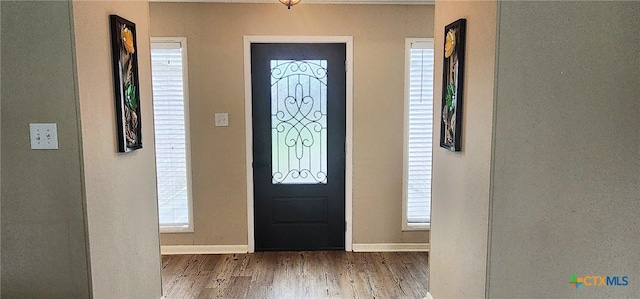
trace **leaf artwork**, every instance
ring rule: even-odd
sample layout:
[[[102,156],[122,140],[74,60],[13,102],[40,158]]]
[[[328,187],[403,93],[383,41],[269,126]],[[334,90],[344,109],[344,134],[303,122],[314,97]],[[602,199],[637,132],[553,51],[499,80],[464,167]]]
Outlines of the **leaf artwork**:
[[[136,89],[134,85],[130,83],[127,83],[126,88],[125,86],[127,102],[126,103],[132,110],[136,110],[138,106],[136,96],[136,92],[135,94]]]
[[[453,110],[453,99],[455,91],[455,85],[452,83],[447,86],[447,87],[445,99],[446,103],[446,107],[451,111]]]

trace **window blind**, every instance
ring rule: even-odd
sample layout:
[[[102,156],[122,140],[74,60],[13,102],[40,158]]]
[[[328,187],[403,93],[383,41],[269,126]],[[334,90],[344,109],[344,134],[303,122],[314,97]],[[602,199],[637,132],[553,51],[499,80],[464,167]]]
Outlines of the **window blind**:
[[[187,158],[186,128],[183,65],[183,59],[181,43],[177,42],[152,42],[151,47],[154,121],[155,129],[156,162],[157,176],[157,186],[159,206],[159,227],[189,227],[189,203],[190,199]]]
[[[428,224],[430,220],[431,178],[432,154],[433,110],[433,84],[434,52],[433,41],[428,41],[411,42],[409,65],[409,95],[408,128],[407,189],[407,224]]]

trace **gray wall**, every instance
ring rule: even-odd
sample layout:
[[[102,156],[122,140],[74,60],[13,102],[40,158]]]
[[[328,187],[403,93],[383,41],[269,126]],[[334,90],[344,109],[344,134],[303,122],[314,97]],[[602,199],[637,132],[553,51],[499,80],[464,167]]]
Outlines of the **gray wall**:
[[[2,242],[1,233],[2,229],[1,228],[1,220],[0,223],[0,266],[1,264],[1,251],[2,245],[1,247]],[[1,105],[1,91],[0,94],[0,129],[1,127],[1,110],[2,112]],[[2,28],[0,25],[0,57],[1,57],[1,36]],[[0,269],[0,298],[2,293],[1,282],[1,273],[2,271]],[[1,9],[2,5],[0,5],[0,24],[2,19],[1,14],[2,16]],[[0,207],[1,207],[1,203],[2,193],[0,190]],[[0,130],[0,150],[1,148],[1,128]],[[0,73],[0,87],[2,82],[1,79],[1,70]],[[1,185],[1,169],[0,171],[0,187]],[[1,66],[1,58],[0,60],[0,70],[2,69]],[[0,156],[0,162],[1,160],[1,154]],[[0,210],[0,216],[1,214],[1,209]]]
[[[640,116],[640,36],[637,31],[640,26],[640,3],[632,2],[501,2],[499,12],[499,34],[493,185],[488,294],[489,298],[514,298],[535,296],[541,298],[615,298],[640,296]],[[584,287],[578,290],[568,284],[572,274],[580,276],[595,275],[629,275],[629,287]]]
[[[12,298],[161,298],[161,272],[156,198],[148,25],[148,3],[144,1],[71,2],[67,1],[15,2],[2,1],[2,8],[2,98],[2,241],[2,296]],[[147,136],[143,150],[125,155],[117,154],[115,142],[115,119],[108,18],[110,13],[116,13],[137,23],[140,85],[143,109],[143,135]],[[32,122],[54,122],[58,124],[60,148],[56,151],[29,151],[28,124]]]
[[[429,290],[435,298],[476,298],[484,296],[485,287],[490,179],[492,124],[494,93],[494,74],[496,23],[496,1],[437,1],[435,7],[435,46],[444,44],[444,26],[462,18],[467,18],[466,61],[463,112],[462,152],[451,152],[439,146],[439,142],[442,88],[443,47],[436,46],[435,63],[434,107],[436,124],[434,134],[432,194],[432,215],[430,249],[430,282]]]
[[[433,5],[309,5],[302,3],[289,11],[276,1],[270,4],[150,3],[151,32],[153,36],[186,36],[188,40],[191,155],[193,181],[194,233],[162,234],[162,245],[247,245],[247,210],[244,99],[243,52],[243,35],[354,36],[353,183],[353,243],[427,243],[429,238],[428,231],[402,231],[402,194],[404,102],[404,75],[405,69],[404,38],[409,37],[431,37],[433,33]],[[230,126],[222,128],[213,126],[212,117],[215,112],[229,112]],[[300,24],[300,26],[290,26],[282,24]]]
[[[73,1],[75,48],[77,60],[78,84],[84,158],[83,163],[91,262],[91,275],[94,298],[160,298],[162,294],[159,243],[152,103],[149,28],[149,10],[147,1],[82,1]],[[126,154],[117,154],[114,97],[109,22],[109,14],[116,14],[135,23],[136,29],[139,83],[143,148]]]
[[[1,192],[3,209],[1,217],[2,241],[2,296],[6,298],[88,298],[90,289],[88,277],[85,226],[83,212],[83,202],[77,102],[74,77],[71,7],[69,1],[41,2],[16,2],[2,1],[2,54],[1,59],[3,80],[1,89],[2,167]],[[58,124],[59,150],[34,151],[29,149],[29,126],[30,122],[54,122]]]
[[[0,154],[1,152],[1,110],[2,112],[1,105],[1,91],[0,94]],[[2,229],[1,228],[1,219],[0,222],[0,268],[1,268],[1,251],[2,245],[1,247],[2,242],[1,233]],[[2,293],[1,283],[2,279],[1,278],[1,273],[2,271],[0,270],[0,298]],[[0,57],[1,57],[1,36],[2,28],[0,25]],[[0,5],[0,23],[1,25],[2,15],[2,11],[1,9],[2,5]],[[2,197],[2,193],[0,190],[0,207],[1,207]],[[1,88],[1,71],[0,72],[0,90]],[[0,171],[0,187],[1,185],[1,169]],[[0,70],[1,70],[1,62],[1,58],[0,60]],[[0,162],[1,160],[1,154],[0,156]],[[1,214],[1,209],[0,210],[0,216]],[[0,189],[1,191],[1,186]]]

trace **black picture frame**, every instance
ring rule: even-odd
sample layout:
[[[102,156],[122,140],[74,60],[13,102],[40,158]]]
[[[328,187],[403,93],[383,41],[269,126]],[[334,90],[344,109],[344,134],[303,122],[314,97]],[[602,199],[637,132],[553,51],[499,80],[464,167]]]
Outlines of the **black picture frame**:
[[[138,62],[136,32],[136,28],[134,23],[117,15],[110,15],[111,40],[113,67],[114,89],[115,98],[118,152],[128,152],[142,148],[142,128],[140,108],[140,101],[138,71]]]
[[[444,35],[442,100],[440,140],[440,146],[453,151],[461,151],[463,100],[465,54],[466,28],[466,19],[460,19],[446,26],[445,25]]]

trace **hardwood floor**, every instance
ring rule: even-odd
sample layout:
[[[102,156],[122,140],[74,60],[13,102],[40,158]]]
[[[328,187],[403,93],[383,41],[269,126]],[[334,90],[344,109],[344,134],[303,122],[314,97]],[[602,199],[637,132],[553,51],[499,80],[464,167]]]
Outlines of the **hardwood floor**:
[[[247,254],[212,255],[168,255],[162,257],[163,294],[169,299],[180,298],[291,298],[421,298],[426,296],[428,280],[427,252],[412,252],[358,253],[339,251],[315,251],[313,252],[263,252]]]

